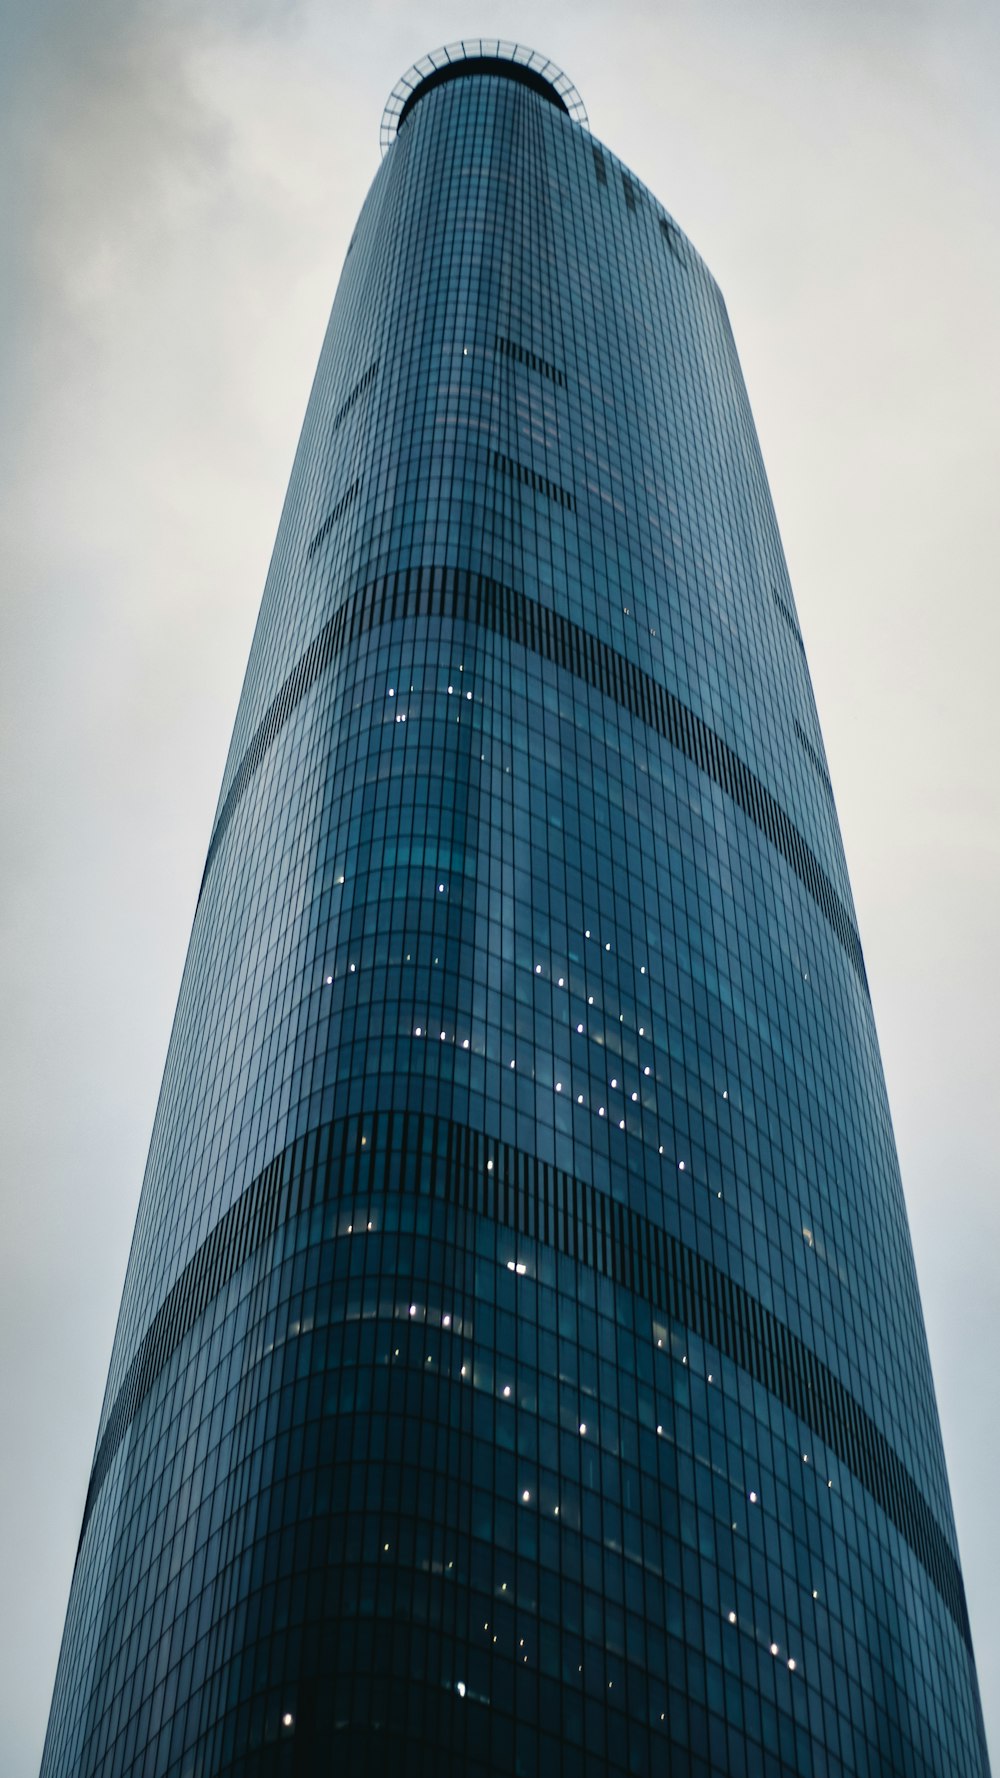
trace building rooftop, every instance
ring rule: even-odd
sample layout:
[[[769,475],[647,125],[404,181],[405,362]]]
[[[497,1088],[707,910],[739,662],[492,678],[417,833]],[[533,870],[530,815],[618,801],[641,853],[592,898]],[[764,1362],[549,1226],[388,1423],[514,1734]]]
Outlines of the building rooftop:
[[[395,138],[401,125],[422,97],[436,87],[455,79],[473,75],[492,75],[510,79],[531,89],[585,127],[589,127],[586,110],[579,92],[563,71],[551,60],[525,46],[502,40],[470,39],[444,46],[423,57],[402,75],[391,92],[383,114],[380,133],[380,144],[383,155]]]

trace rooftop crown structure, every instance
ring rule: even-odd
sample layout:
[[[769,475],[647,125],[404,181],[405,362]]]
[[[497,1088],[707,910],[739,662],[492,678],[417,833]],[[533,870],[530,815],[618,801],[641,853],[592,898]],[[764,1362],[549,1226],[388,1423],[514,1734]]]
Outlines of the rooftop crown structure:
[[[661,203],[589,132],[579,94],[552,63],[512,45],[476,42],[431,55],[396,86],[383,119],[383,158],[348,250],[275,544],[201,885],[115,1338],[45,1750],[43,1778],[311,1778],[315,1775],[742,1778],[985,1778],[987,1766],[966,1607],[903,1197],[855,914],[798,620],[726,311],[714,279]]]

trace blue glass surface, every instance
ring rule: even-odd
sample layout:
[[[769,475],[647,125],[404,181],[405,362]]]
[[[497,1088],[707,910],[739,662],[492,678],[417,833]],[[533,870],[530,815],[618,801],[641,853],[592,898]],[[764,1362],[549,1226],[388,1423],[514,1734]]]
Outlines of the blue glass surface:
[[[292,1773],[798,1775],[966,1778],[988,1770],[951,1508],[895,1149],[851,895],[795,606],[721,293],[681,229],[611,153],[544,96],[505,76],[470,72],[420,96],[381,165],[351,242],[303,427],[242,694],[176,1014],[122,1303],[43,1763],[44,1778],[211,1778]]]

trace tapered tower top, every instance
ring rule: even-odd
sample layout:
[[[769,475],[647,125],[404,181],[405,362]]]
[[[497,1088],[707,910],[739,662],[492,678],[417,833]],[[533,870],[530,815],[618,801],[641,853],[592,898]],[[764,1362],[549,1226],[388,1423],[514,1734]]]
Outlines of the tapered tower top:
[[[551,60],[525,46],[502,40],[470,39],[448,45],[429,53],[412,66],[396,83],[385,106],[380,131],[380,144],[383,155],[395,138],[401,124],[424,95],[434,88],[454,79],[474,75],[494,75],[510,79],[530,88],[585,127],[589,127],[586,110],[581,96],[566,74]]]

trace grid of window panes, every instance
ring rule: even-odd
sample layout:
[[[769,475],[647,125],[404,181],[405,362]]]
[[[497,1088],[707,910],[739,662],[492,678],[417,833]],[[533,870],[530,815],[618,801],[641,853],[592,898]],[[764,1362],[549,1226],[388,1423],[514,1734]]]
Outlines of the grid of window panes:
[[[383,162],[348,251],[269,571],[185,970],[122,1305],[43,1764],[44,1777],[183,1778],[319,1772],[965,1777],[988,1771],[948,1491],[895,1152],[844,860],[789,582],[725,311],[717,287],[678,226],[617,160],[544,98],[507,77],[467,76],[422,97]]]

